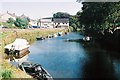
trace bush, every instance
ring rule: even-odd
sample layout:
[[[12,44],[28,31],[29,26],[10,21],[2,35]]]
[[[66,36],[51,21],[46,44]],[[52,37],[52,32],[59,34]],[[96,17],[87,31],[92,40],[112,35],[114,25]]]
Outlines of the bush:
[[[2,73],[2,79],[8,79],[12,77],[12,72],[8,70],[4,70]]]

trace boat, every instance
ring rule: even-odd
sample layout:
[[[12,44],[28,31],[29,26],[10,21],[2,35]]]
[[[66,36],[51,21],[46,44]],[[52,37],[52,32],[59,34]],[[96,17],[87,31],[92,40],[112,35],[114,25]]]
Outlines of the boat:
[[[10,61],[17,62],[22,62],[27,61],[28,57],[28,55],[30,52],[29,51],[25,53],[26,55],[21,58],[14,58],[16,57],[9,55],[11,56],[4,57],[7,59],[4,59],[8,62],[12,62]]]
[[[53,80],[52,76],[39,64],[35,64],[31,62],[23,62],[20,64],[18,64],[18,68],[25,72],[26,73],[30,75],[34,78],[35,78],[39,80]]]
[[[68,42],[83,42],[83,39],[66,39],[63,41]]]
[[[37,40],[44,40],[46,38],[40,37],[36,37]]]
[[[52,33],[51,35],[48,35],[48,38],[53,38],[53,37]]]
[[[83,41],[90,41],[90,37],[89,36],[85,36],[83,39]]]
[[[69,33],[67,32],[63,33],[66,35]]]
[[[68,42],[87,42],[91,41],[91,37],[87,36],[84,37],[80,39],[66,39],[63,41]]]
[[[58,32],[58,36],[62,36],[62,32]]]
[[[53,34],[54,37],[57,37],[57,34]]]
[[[11,55],[16,58],[20,58],[26,55],[26,52],[30,51],[28,49],[30,46],[28,42],[27,41],[27,40],[19,38],[15,38],[17,39],[12,43],[9,44],[4,47],[5,50],[4,50],[7,55],[10,56]]]

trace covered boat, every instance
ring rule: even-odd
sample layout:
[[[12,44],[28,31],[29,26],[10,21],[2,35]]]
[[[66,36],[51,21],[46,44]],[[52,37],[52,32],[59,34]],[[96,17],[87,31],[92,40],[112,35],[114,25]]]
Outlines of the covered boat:
[[[44,40],[46,38],[42,37],[38,36],[40,37],[36,37],[37,40]]]
[[[39,64],[35,64],[30,62],[22,62],[22,63],[18,65],[18,69],[19,68],[23,71],[32,76],[34,77],[32,78],[35,78],[39,80],[53,80],[52,76]]]
[[[28,40],[17,38],[14,42],[9,44],[4,47],[5,51],[5,52],[7,55],[11,55],[15,57],[16,58],[20,58],[26,55],[25,54],[27,51],[28,53],[28,48],[30,47],[29,43],[26,41]]]

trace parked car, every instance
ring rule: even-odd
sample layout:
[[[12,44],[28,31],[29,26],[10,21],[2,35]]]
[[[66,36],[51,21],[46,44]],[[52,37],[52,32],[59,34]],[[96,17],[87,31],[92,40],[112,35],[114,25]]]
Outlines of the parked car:
[[[40,28],[40,26],[30,26],[30,28]]]

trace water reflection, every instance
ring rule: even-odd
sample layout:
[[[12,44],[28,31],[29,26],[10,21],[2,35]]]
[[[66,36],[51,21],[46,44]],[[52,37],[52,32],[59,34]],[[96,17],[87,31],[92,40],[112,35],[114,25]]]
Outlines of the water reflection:
[[[116,77],[118,80],[120,79],[120,53],[118,52],[114,52],[113,51],[109,52],[111,54],[109,54],[111,58],[113,61],[114,69]]]
[[[85,78],[89,78],[100,79],[101,77],[101,79],[105,78],[112,79],[116,79],[115,73],[113,72],[115,72],[114,69],[113,61],[111,59],[105,52],[100,51],[97,51],[89,53],[89,58],[88,62],[84,65],[84,73],[83,77]]]
[[[115,79],[119,78],[120,72],[119,73],[120,66],[119,68],[120,62],[120,56],[119,58],[120,54],[117,53],[113,51],[114,52],[111,52],[102,48],[99,46],[98,46],[88,43],[87,44],[75,42],[66,42],[63,40],[68,39],[81,39],[84,37],[78,33],[69,33],[71,34],[61,37],[59,37],[46,40],[38,41],[37,41],[34,43],[32,45],[29,50],[30,50],[31,53],[29,55],[28,60],[33,62],[41,64],[53,77],[54,78],[87,78],[102,79],[104,78]]]
[[[69,33],[71,34],[61,37],[59,37],[46,40],[41,41],[37,41],[33,44],[32,45],[29,50],[30,50],[31,53],[30,54],[28,60],[34,62],[38,63],[42,65],[43,65],[48,72],[55,78],[78,78],[83,77],[79,75],[83,73],[82,72],[83,65],[87,59],[86,60],[87,56],[88,55],[86,55],[84,50],[80,44],[75,42],[66,42],[63,40],[68,39],[75,39],[82,38],[83,36],[76,33]]]

